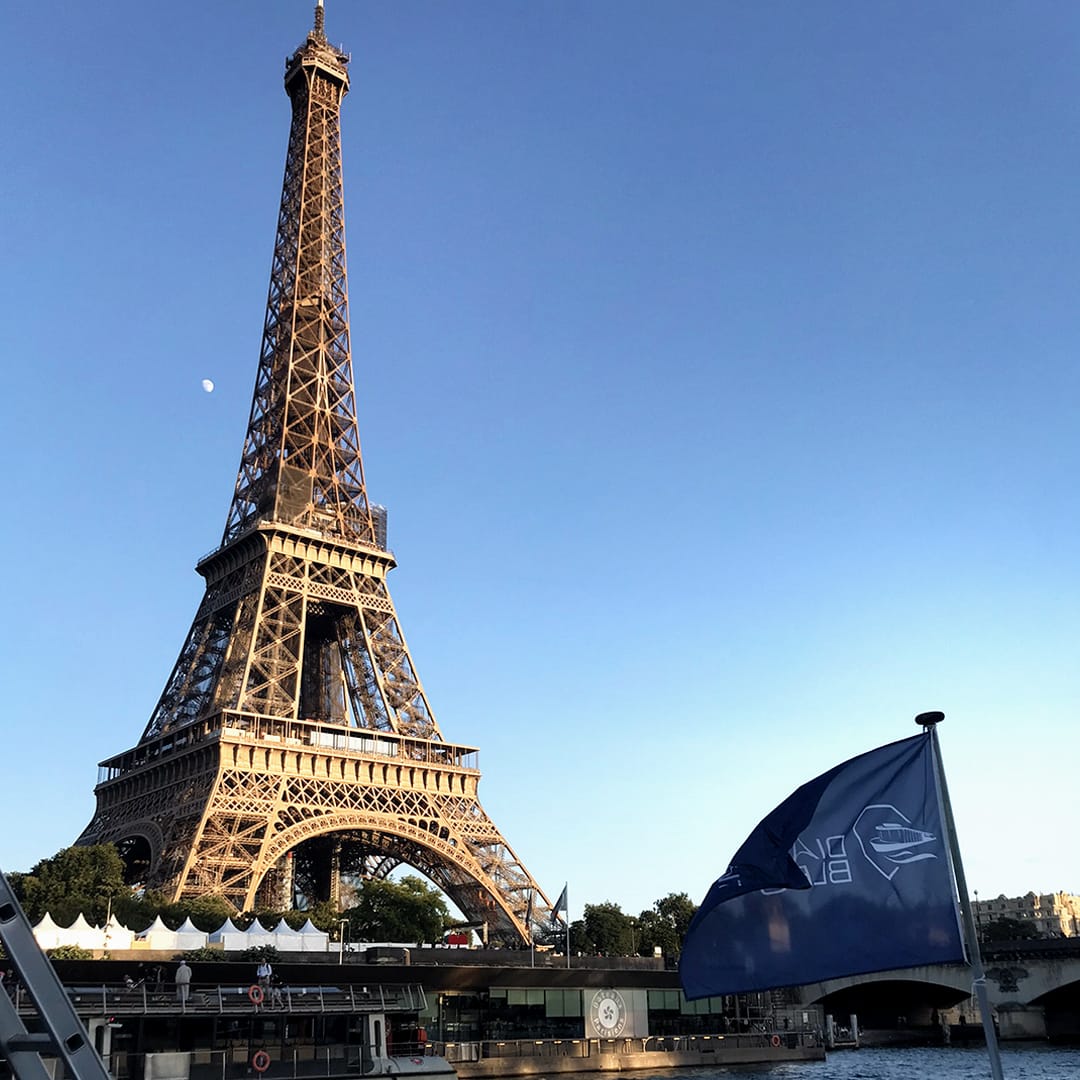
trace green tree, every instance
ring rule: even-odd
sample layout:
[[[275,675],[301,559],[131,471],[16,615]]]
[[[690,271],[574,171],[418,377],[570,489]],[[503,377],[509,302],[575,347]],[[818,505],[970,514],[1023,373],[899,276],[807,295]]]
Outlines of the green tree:
[[[584,918],[571,921],[569,928],[569,947],[572,954],[591,955],[597,953],[596,945],[588,935]],[[565,942],[565,933],[559,924],[557,945]]]
[[[219,929],[234,911],[231,906],[223,897],[215,895],[205,895],[183,902],[182,906],[184,919],[190,917],[193,924],[201,931],[210,932]],[[178,927],[184,920],[180,919],[177,925]]]
[[[1034,939],[1039,936],[1037,929],[1034,925],[1024,920],[1008,918],[999,918],[991,921],[983,921],[978,929],[978,935],[981,941],[988,942],[995,942]]]
[[[354,941],[439,942],[449,919],[449,912],[442,894],[416,876],[406,876],[399,882],[376,880],[364,881],[360,888],[359,902],[343,916],[349,920],[350,937]]]
[[[585,905],[583,915],[585,934],[592,942],[596,953],[609,956],[624,956],[633,954],[635,943],[635,919],[622,911],[621,906],[612,902],[605,902],[594,905]]]
[[[144,930],[153,923],[161,909],[161,903],[147,894],[142,897],[129,894],[114,900],[112,907],[112,913],[122,925],[137,932]]]
[[[189,917],[197,929],[206,932],[214,931],[221,927],[226,920],[235,914],[230,904],[220,896],[208,894],[193,898],[173,902],[167,900],[159,894],[147,894],[144,898],[145,907],[143,917],[148,913],[152,915],[146,925],[159,915],[170,928],[175,929],[181,926]]]
[[[328,900],[316,903],[301,913],[303,918],[297,928],[309,919],[316,928],[325,932],[335,932],[339,929],[338,924],[343,916],[332,901]]]
[[[685,892],[667,896],[654,902],[653,908],[642,911],[638,919],[638,952],[643,955],[651,955],[656,947],[660,947],[665,956],[678,957],[685,936],[697,907]]]
[[[36,924],[47,912],[61,925],[69,924],[82,912],[90,923],[103,924],[113,903],[130,896],[130,888],[124,883],[124,865],[115,847],[111,843],[93,846],[65,848],[50,858],[40,861],[26,875],[15,875],[14,887],[29,920]]]

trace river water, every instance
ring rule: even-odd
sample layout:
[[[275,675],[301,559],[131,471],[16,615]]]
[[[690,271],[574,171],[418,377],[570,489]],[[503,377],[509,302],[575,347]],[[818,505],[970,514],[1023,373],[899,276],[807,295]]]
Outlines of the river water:
[[[830,1052],[825,1062],[789,1063],[645,1071],[630,1073],[635,1080],[753,1080],[921,1080],[989,1080],[991,1074],[986,1048],[865,1048]],[[1080,1080],[1080,1048],[1055,1048],[1039,1045],[1017,1048],[1002,1046],[1001,1052],[1004,1080]],[[610,1080],[610,1074],[575,1074],[575,1080],[582,1080],[586,1076]]]

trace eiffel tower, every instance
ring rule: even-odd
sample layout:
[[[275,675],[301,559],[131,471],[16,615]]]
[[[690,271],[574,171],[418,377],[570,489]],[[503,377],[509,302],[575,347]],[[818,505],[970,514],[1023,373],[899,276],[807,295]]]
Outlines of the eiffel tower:
[[[342,874],[381,879],[403,864],[419,870],[444,891],[465,916],[499,939],[524,939],[551,914],[551,905],[479,803],[477,749],[444,740],[412,662],[385,579],[396,563],[386,544],[386,510],[369,502],[363,473],[350,354],[339,108],[349,87],[348,56],[328,44],[319,0],[312,31],[286,62],[284,82],[293,109],[262,342],[250,417],[231,507],[220,546],[197,564],[206,592],[167,684],[136,747],[100,763],[96,815],[76,843],[114,842],[132,878],[177,899],[216,894],[239,910],[291,907],[296,894],[339,902]]]

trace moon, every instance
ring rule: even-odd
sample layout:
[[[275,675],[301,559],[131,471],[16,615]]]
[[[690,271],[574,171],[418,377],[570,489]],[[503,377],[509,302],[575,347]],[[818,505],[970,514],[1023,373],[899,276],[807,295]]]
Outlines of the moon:
[[[202,389],[207,393],[211,393],[214,391],[215,385],[213,381],[205,377],[201,382]]]

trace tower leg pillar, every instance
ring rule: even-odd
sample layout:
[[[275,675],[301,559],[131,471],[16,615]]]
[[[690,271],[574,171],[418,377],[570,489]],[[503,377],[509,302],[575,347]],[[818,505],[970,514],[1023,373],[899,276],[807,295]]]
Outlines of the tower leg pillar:
[[[337,912],[341,910],[341,866],[342,840],[340,836],[334,836],[329,871],[329,899]]]
[[[282,910],[290,910],[295,906],[294,879],[294,853],[290,851],[284,855],[280,903]]]

